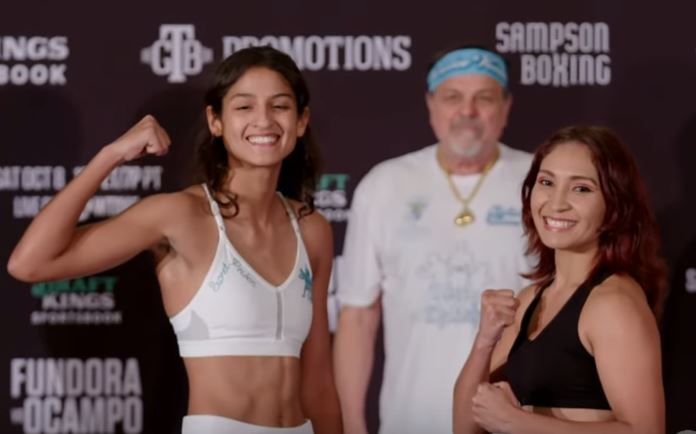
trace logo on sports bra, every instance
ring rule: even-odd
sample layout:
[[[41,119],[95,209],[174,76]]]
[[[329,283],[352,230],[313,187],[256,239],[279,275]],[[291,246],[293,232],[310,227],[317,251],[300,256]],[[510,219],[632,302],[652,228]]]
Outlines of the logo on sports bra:
[[[223,282],[225,276],[229,271],[230,267],[230,263],[223,263],[222,268],[217,275],[214,280],[210,281],[209,285],[213,291],[217,292],[220,288]]]
[[[213,280],[209,282],[209,285],[212,290],[216,292],[220,290],[224,281],[225,277],[229,272],[233,265],[237,271],[252,287],[256,287],[256,282],[251,276],[248,271],[245,270],[243,266],[237,258],[232,258],[232,264],[224,261],[221,268]]]
[[[300,271],[299,276],[304,282],[304,289],[302,297],[307,299],[311,301],[312,299],[312,291],[313,287],[312,276],[310,271],[308,267],[303,267]]]
[[[256,281],[246,269],[239,259],[232,257],[232,264],[236,269],[240,276],[242,276],[252,287],[256,287]]]

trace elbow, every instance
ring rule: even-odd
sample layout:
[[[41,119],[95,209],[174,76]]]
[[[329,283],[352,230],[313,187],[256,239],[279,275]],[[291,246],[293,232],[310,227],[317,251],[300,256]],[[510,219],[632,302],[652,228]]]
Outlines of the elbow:
[[[455,396],[453,412],[452,416],[453,430],[453,434],[465,434],[467,431],[466,426],[467,428],[467,423],[466,416],[461,413],[466,413],[460,409],[457,400],[456,396]]]
[[[341,310],[339,316],[339,324],[338,331],[347,323],[351,326],[360,329],[373,332],[378,328],[381,317],[381,302],[379,299],[372,304],[367,306],[344,306]]]
[[[452,414],[453,430],[453,434],[481,434],[485,432],[481,428],[475,421],[472,409],[472,398],[471,394],[467,393],[467,388],[460,384],[459,378],[454,389]]]
[[[40,281],[39,268],[30,260],[23,258],[15,252],[13,252],[8,261],[7,266],[7,272],[14,278],[20,281],[30,283],[34,283]]]
[[[453,434],[482,434],[487,432],[483,430],[470,418],[462,416],[458,416],[455,414],[453,421]]]
[[[631,432],[635,434],[666,434],[666,428],[664,423],[654,423],[652,424],[645,424],[645,426],[631,426]]]

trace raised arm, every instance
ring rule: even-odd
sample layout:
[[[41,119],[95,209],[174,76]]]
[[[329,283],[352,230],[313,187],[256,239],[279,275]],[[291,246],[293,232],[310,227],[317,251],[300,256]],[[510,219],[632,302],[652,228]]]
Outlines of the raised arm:
[[[529,287],[523,290],[517,299],[512,290],[487,290],[482,294],[481,303],[481,312],[479,329],[469,355],[456,381],[454,391],[453,418],[454,434],[474,434],[486,432],[476,421],[472,409],[472,401],[481,385],[499,379],[499,371],[503,365],[518,333],[523,309],[519,309],[521,299],[523,305],[528,304],[533,288]]]
[[[310,255],[313,272],[313,286],[312,290],[313,318],[309,335],[303,346],[301,357],[302,373],[302,388],[301,392],[303,409],[312,422],[315,434],[342,434],[342,425],[340,407],[335,385],[331,359],[331,349],[327,310],[328,287],[333,261],[333,237],[330,224],[318,212],[302,219],[303,235]]]
[[[19,280],[30,281],[52,280],[90,274],[110,268],[127,260],[162,238],[161,222],[157,222],[163,203],[162,197],[145,199],[115,218],[76,228],[79,217],[87,202],[114,168],[124,162],[132,160],[146,154],[163,155],[167,152],[170,142],[169,137],[152,116],[146,116],[117,140],[101,149],[78,176],[74,179],[43,208],[28,227],[12,253],[7,266],[10,274]]]

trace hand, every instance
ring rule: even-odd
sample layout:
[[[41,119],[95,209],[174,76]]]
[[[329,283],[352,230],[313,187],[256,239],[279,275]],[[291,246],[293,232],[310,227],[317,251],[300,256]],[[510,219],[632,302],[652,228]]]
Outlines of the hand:
[[[514,323],[515,314],[520,302],[516,299],[512,290],[487,290],[482,293],[481,300],[481,311],[479,329],[477,339],[479,344],[488,347],[493,347],[501,337],[504,329]]]
[[[481,383],[478,387],[476,395],[472,398],[472,411],[474,421],[481,427],[487,431],[493,433],[508,433],[512,431],[514,418],[520,408],[520,404],[510,386],[506,381],[492,384],[488,383]]]
[[[168,151],[171,141],[166,131],[162,128],[154,117],[150,115],[147,115],[115,141],[108,146],[112,151],[116,153],[122,162],[130,161],[145,155],[155,155],[160,156],[165,155]]]

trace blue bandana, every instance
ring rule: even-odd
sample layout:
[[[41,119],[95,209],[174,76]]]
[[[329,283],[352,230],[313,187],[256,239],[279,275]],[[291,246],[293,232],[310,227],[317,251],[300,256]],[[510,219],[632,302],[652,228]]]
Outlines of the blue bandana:
[[[427,80],[428,88],[430,92],[434,91],[441,82],[453,76],[469,74],[482,74],[487,75],[494,79],[507,89],[508,80],[505,62],[498,54],[486,50],[475,48],[466,48],[452,51],[447,54],[437,61],[428,74]]]

